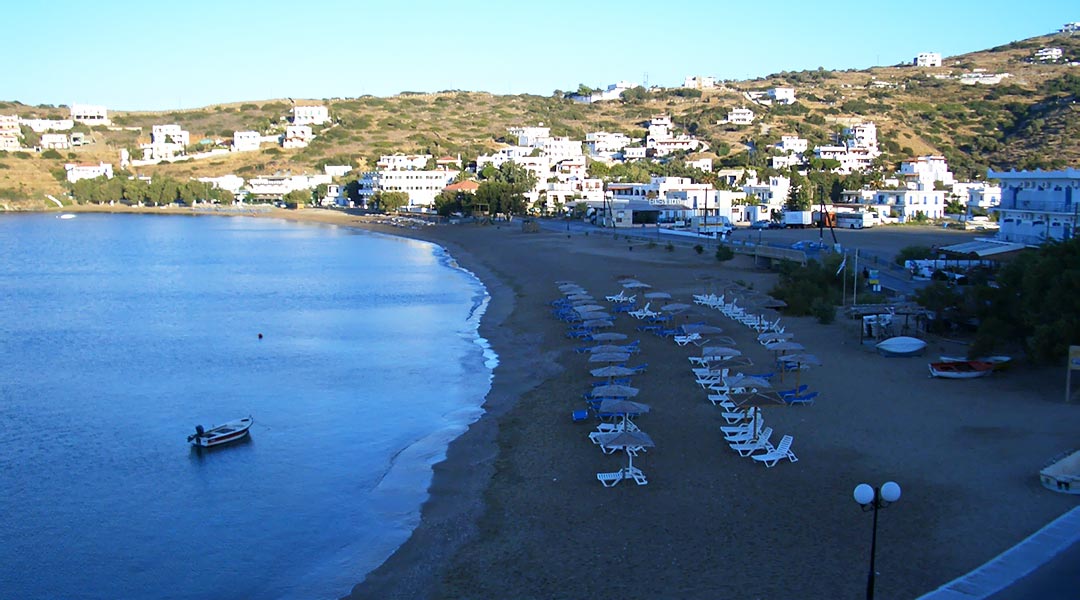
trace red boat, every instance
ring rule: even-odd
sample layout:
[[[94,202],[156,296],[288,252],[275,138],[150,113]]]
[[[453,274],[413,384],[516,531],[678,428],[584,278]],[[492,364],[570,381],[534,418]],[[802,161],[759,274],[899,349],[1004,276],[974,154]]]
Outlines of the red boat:
[[[940,362],[928,363],[931,377],[949,378],[958,379],[968,379],[986,376],[992,373],[995,365],[989,362],[979,361],[970,361]]]

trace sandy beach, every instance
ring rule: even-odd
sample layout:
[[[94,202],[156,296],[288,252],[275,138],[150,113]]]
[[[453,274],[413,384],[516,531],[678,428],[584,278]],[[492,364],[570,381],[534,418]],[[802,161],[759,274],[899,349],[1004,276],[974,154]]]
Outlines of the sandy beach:
[[[657,444],[634,461],[648,476],[648,485],[601,486],[594,474],[624,466],[625,455],[605,455],[586,438],[596,423],[570,420],[591,380],[586,356],[573,351],[584,343],[566,337],[566,324],[552,317],[549,303],[560,296],[556,280],[574,280],[599,298],[621,290],[617,280],[631,275],[684,303],[735,280],[767,292],[775,275],[754,269],[745,257],[723,264],[685,248],[648,247],[608,236],[522,232],[520,223],[403,229],[374,225],[336,211],[274,211],[269,216],[363,227],[437,242],[484,282],[493,298],[480,330],[500,357],[484,417],[449,447],[447,460],[437,466],[422,521],[410,540],[352,591],[350,598],[580,598],[601,595],[635,598],[827,598],[860,596],[865,588],[872,519],[852,499],[854,485],[896,480],[904,489],[900,501],[881,513],[878,531],[877,592],[879,598],[910,598],[920,595],[985,562],[1076,505],[1076,497],[1049,492],[1040,486],[1036,472],[1052,457],[1077,445],[1080,406],[1063,404],[1064,369],[1018,366],[983,380],[951,381],[928,378],[926,358],[886,359],[859,343],[858,326],[842,317],[826,327],[809,318],[782,318],[787,330],[825,364],[802,373],[800,381],[821,394],[813,406],[764,408],[765,421],[780,434],[792,434],[799,461],[768,469],[729,450],[718,431],[723,419],[690,374],[687,357],[699,350],[634,330],[640,322],[620,314],[613,329],[641,342],[633,362],[650,365],[633,382],[652,411],[637,421]],[[772,355],[755,341],[756,333],[712,310],[697,306],[679,319],[718,324],[756,364],[748,372],[770,371]],[[926,356],[964,351],[959,346],[931,338]]]

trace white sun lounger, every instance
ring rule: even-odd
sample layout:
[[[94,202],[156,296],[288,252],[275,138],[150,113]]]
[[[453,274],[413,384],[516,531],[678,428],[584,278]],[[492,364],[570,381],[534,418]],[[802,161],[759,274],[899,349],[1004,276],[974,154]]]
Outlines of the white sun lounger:
[[[759,431],[754,431],[751,425],[741,432],[737,433],[728,434],[724,436],[725,440],[731,444],[737,444],[746,443],[754,440],[760,438],[768,439],[773,431],[771,427],[766,427]]]
[[[767,431],[770,437],[773,429],[767,427],[756,440],[740,443],[732,443],[728,445],[741,456],[744,457],[752,456],[754,452],[762,451],[771,452],[774,448],[765,434]]]
[[[597,473],[597,479],[606,487],[613,487],[623,480],[624,476],[623,469],[616,472]]]
[[[790,449],[794,437],[790,435],[784,435],[775,449],[763,454],[751,456],[756,461],[763,462],[766,466],[770,468],[774,466],[781,460],[786,458],[791,462],[797,462],[797,458]]]

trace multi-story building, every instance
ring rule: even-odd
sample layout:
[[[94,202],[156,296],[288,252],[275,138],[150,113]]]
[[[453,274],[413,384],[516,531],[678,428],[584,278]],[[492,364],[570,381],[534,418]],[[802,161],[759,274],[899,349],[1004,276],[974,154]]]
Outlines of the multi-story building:
[[[12,135],[21,136],[20,121],[17,115],[0,115],[0,135]]]
[[[899,174],[908,182],[908,187],[915,189],[933,189],[938,181],[945,186],[952,186],[955,181],[944,156],[934,155],[926,155],[902,162]]]
[[[329,115],[327,106],[316,105],[314,106],[294,106],[292,110],[292,123],[295,125],[322,125],[329,121]]]
[[[518,146],[537,147],[541,147],[545,141],[550,137],[550,128],[544,126],[542,122],[537,127],[516,127],[508,128],[508,132],[512,135],[518,137]]]
[[[186,153],[186,148],[190,143],[189,133],[176,124],[154,125],[151,132],[151,143],[141,145],[144,160],[171,160]]]
[[[70,108],[70,116],[72,121],[83,123],[89,126],[96,126],[100,125],[107,126],[112,124],[108,117],[107,107],[99,105],[77,104],[73,103]]]
[[[432,157],[432,155],[426,154],[413,155],[397,154],[381,156],[376,165],[377,170],[424,170]]]
[[[684,80],[683,88],[702,90],[712,89],[716,87],[716,81],[715,77],[709,76],[687,76]]]
[[[42,133],[50,131],[66,131],[72,129],[74,125],[74,121],[70,119],[27,119],[19,118],[19,124],[26,126],[37,133]]]
[[[582,142],[572,140],[568,137],[551,137],[543,139],[540,147],[543,154],[549,158],[552,162],[557,162],[568,158],[579,157],[583,157]]]
[[[74,183],[82,179],[91,179],[103,176],[110,179],[113,177],[113,169],[111,164],[102,162],[98,164],[75,164],[73,163],[65,164],[66,176],[69,182]]]
[[[920,214],[930,219],[939,219],[944,217],[944,212],[948,190],[921,190],[899,189],[897,190],[874,190],[870,203],[870,207],[880,214],[893,218],[902,223],[918,218]]]
[[[1065,240],[1075,237],[1080,206],[1080,169],[1071,168],[1058,171],[988,171],[988,178],[999,181],[1001,188],[1001,199],[997,209],[999,229],[997,236],[999,240],[1030,245],[1037,245],[1050,240]]]
[[[769,90],[768,95],[773,101],[779,104],[784,104],[789,105],[796,102],[796,94],[794,88],[784,87],[777,87]]]
[[[747,108],[742,107],[738,107],[730,110],[727,117],[726,123],[738,125],[748,125],[752,124],[754,117],[753,111]]]
[[[1045,47],[1036,51],[1033,58],[1038,61],[1049,62],[1061,60],[1063,56],[1063,50],[1059,47]]]
[[[748,177],[742,189],[747,199],[754,200],[756,204],[766,206],[764,213],[769,215],[782,211],[789,197],[792,183],[788,177],[780,176],[770,176],[767,182],[760,182],[755,172]]]
[[[590,155],[597,156],[609,156],[621,151],[632,142],[632,139],[621,133],[596,132],[586,133],[586,146]]]
[[[458,170],[387,170],[364,173],[359,180],[359,195],[366,206],[371,197],[379,191],[398,191],[407,193],[409,197],[408,210],[431,210],[436,196],[455,179],[459,172]]]
[[[942,61],[940,53],[932,52],[924,52],[918,54],[913,61],[914,66],[919,67],[942,67]]]
[[[987,211],[995,209],[999,206],[1001,202],[1002,188],[998,185],[994,185],[983,182],[971,184],[967,189],[967,198],[966,205],[969,212],[974,208],[982,209]]]
[[[853,125],[843,131],[843,145],[835,145],[819,146],[814,148],[815,156],[823,160],[834,160],[839,162],[839,166],[834,170],[845,175],[854,171],[862,171],[871,167],[875,159],[881,155],[877,144],[876,125],[870,121]]]
[[[232,150],[238,152],[255,151],[259,150],[262,136],[258,131],[234,131]]]
[[[198,181],[211,184],[214,188],[228,191],[235,196],[239,196],[245,183],[244,178],[233,174],[229,174],[217,177],[205,177],[197,178]]]
[[[282,138],[282,147],[286,149],[304,148],[314,139],[314,135],[310,126],[306,125],[294,125],[286,126],[286,131]]]
[[[65,134],[57,133],[43,133],[40,137],[40,145],[43,150],[53,149],[54,150],[66,150],[71,148],[69,137]]]

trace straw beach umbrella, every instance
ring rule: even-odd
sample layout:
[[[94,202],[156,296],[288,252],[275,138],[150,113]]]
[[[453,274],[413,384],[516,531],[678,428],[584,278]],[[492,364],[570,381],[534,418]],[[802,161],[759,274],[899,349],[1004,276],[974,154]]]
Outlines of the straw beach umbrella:
[[[593,398],[628,398],[637,396],[639,389],[629,386],[611,384],[613,385],[605,385],[594,387],[590,394]],[[615,412],[613,411],[601,411],[604,412]],[[630,411],[634,413],[639,411]]]
[[[587,351],[594,354],[599,353],[629,353],[629,349],[622,346],[606,344],[608,345],[599,345],[588,348]]]
[[[614,325],[613,321],[606,319],[590,319],[592,320],[587,320],[582,323],[583,326],[589,328],[600,328],[613,327]]]
[[[634,280],[636,281],[631,281],[623,284],[623,287],[627,289],[634,289],[651,288],[652,286],[648,284]]]
[[[702,335],[718,334],[724,332],[723,328],[718,326],[698,323],[692,324],[684,324],[679,327],[683,333],[687,335],[696,333]]]
[[[597,311],[605,311],[607,307],[593,303],[588,303],[580,305],[575,305],[573,308],[576,312],[581,313],[585,313]]]
[[[609,382],[618,377],[627,377],[636,374],[636,370],[625,367],[613,365],[609,365],[609,366],[593,369],[589,372],[592,376],[600,378],[608,378]]]
[[[672,298],[671,294],[666,292],[648,292],[643,295],[644,298],[651,300],[668,299]]]
[[[578,314],[578,318],[584,321],[593,320],[611,320],[612,316],[608,313],[600,311],[596,311],[592,312],[584,312]]]
[[[609,448],[623,449],[626,453],[628,457],[628,463],[627,472],[633,472],[633,466],[632,462],[634,454],[630,449],[639,448],[656,447],[650,436],[640,431],[624,431],[609,433],[598,436],[598,441],[601,446]]]
[[[608,414],[621,414],[623,418],[623,429],[625,430],[629,421],[629,414],[644,414],[650,412],[650,406],[646,404],[619,398],[609,398],[601,401],[598,410],[599,413]]]
[[[683,303],[672,303],[661,306],[660,310],[666,312],[677,313],[692,308],[691,305]]]
[[[800,379],[801,371],[804,366],[820,366],[822,363],[814,354],[792,354],[780,356],[779,358],[781,369],[781,378],[785,369],[786,364],[795,363],[796,377],[795,387],[797,393]]]
[[[618,353],[599,353],[591,354],[588,360],[591,363],[624,363],[630,360],[630,353],[620,352]]]
[[[612,341],[620,341],[625,340],[629,337],[626,334],[614,332],[606,332],[604,333],[598,333],[590,336],[591,341],[603,342]]]

